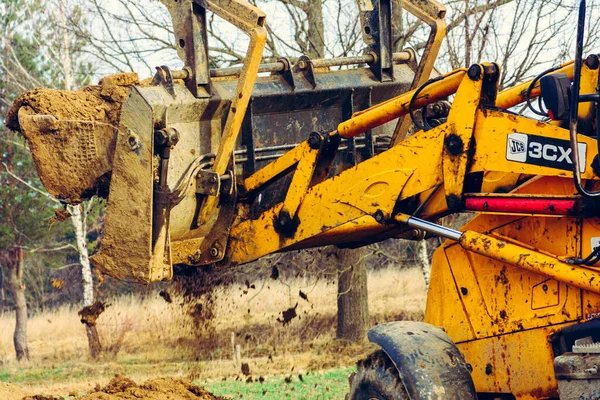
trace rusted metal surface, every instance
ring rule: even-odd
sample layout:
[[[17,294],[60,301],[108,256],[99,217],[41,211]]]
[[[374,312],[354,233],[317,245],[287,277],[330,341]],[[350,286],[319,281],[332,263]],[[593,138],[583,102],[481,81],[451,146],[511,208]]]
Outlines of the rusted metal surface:
[[[596,354],[580,354],[566,353],[555,358],[554,363],[555,370],[558,381],[559,394],[561,400],[595,400],[600,398],[600,355]]]
[[[267,30],[263,27],[265,18],[255,15],[260,11],[244,1],[228,0],[228,3],[237,4],[231,10],[229,5],[224,9],[220,6],[212,11],[219,15],[234,12],[239,14],[231,14],[231,19],[238,19],[245,13],[249,14],[246,18],[234,23],[238,26],[243,27],[250,37],[250,41],[240,76],[228,112],[212,170],[219,175],[225,174],[229,165],[232,160],[234,151],[243,123],[257,76],[258,70],[267,38]],[[201,225],[214,223],[210,219],[218,204],[218,198],[210,196],[205,198],[200,207],[196,224]]]
[[[394,79],[393,75],[392,46],[392,26],[391,22],[392,6],[391,0],[374,0],[370,1],[357,1],[362,28],[363,41],[367,44],[367,52],[374,54],[374,59],[369,66],[377,78],[382,82]]]
[[[444,133],[443,161],[442,161],[444,189],[448,210],[455,211],[462,207],[462,197],[473,141],[474,132],[473,127],[476,122],[476,112],[479,107],[485,103],[482,94],[486,89],[486,82],[495,86],[499,77],[498,74],[485,74],[483,65],[475,65],[468,69],[467,78],[463,79],[458,89],[454,104],[448,117],[448,124],[444,124],[447,128]]]
[[[324,59],[316,59],[310,60],[315,68],[327,68],[341,66],[368,64],[373,62],[375,58],[375,54],[364,54],[366,55]],[[265,73],[269,72],[273,73],[282,72],[291,67],[288,64],[289,61],[296,62],[300,61],[291,59],[287,62],[282,60],[271,63],[260,64],[258,71],[260,73]],[[242,70],[242,66],[235,66],[226,68],[210,69],[210,77],[217,77],[238,76]],[[415,56],[413,52],[407,51],[393,53],[392,59],[394,63],[406,63],[412,61]],[[305,65],[299,64],[300,69],[304,69]]]
[[[600,371],[598,367],[600,364],[600,355],[596,354],[582,354],[566,353],[555,358],[554,365],[557,379],[562,380],[596,380],[600,381]]]
[[[539,329],[519,331],[511,333],[464,343],[457,343],[457,346],[473,369],[472,374],[477,392],[489,394],[486,398],[544,400],[558,398],[558,385],[554,375],[552,349],[547,339],[557,327],[548,327]]]
[[[281,155],[281,150],[277,150],[277,146],[283,146],[287,143],[301,143],[307,140],[311,132],[331,131],[340,123],[351,116],[355,112],[388,99],[392,96],[404,92],[412,78],[412,71],[407,64],[395,65],[396,82],[379,83],[367,68],[330,72],[315,72],[316,89],[301,75],[296,75],[295,88],[290,88],[281,76],[264,77],[258,80],[248,116],[243,127],[241,142],[246,152],[245,161],[241,163],[245,177],[249,177],[247,188],[251,190],[261,184],[281,175],[298,161],[302,150],[298,147],[271,166],[270,171],[263,171],[251,178],[252,174],[268,164],[269,158],[275,155]],[[255,200],[251,207],[254,213],[267,208],[283,200],[291,178],[280,179],[277,185],[266,186],[253,195]],[[366,132],[355,145],[354,141],[345,143],[344,155],[340,154],[338,160],[351,153],[355,163],[374,155],[372,134],[379,135],[389,134],[389,128],[379,128],[372,132]]]
[[[549,279],[541,273],[514,267],[507,262],[494,260],[465,251],[458,246],[449,243],[435,253],[425,321],[445,327],[446,331],[458,344],[468,363],[473,364],[473,377],[478,391],[492,393],[508,393],[520,398],[546,399],[558,397],[558,384],[554,376],[553,356],[571,349],[560,349],[560,343],[572,344],[574,333],[550,343],[549,338],[558,331],[571,332],[588,312],[591,316],[600,310],[599,296],[575,288],[570,284],[554,279]],[[590,240],[598,231],[591,218],[584,222],[585,230],[577,220],[564,218],[478,215],[464,229],[484,231],[520,242],[545,254],[552,253],[562,258],[568,255],[589,254]],[[558,198],[575,191],[572,182],[560,183],[557,178],[542,178],[522,186],[513,196],[520,197],[543,192]],[[569,274],[575,274],[585,270],[569,265]],[[591,327],[590,332],[598,331]]]
[[[296,143],[306,139],[309,132],[337,124],[363,104],[351,102],[361,99],[362,93],[369,93],[368,99],[377,101],[404,90],[412,73],[407,65],[396,65],[398,77],[407,76],[404,81],[380,85],[367,69],[315,73],[319,91],[299,84],[294,90],[285,85],[281,76],[259,77],[253,91],[253,100],[241,128],[242,141],[246,147],[238,147],[237,153],[247,159],[238,168],[238,174],[250,174],[255,167],[269,163],[269,156],[280,153],[284,143]],[[189,168],[201,155],[209,153],[219,145],[222,117],[231,106],[229,99],[235,96],[236,80],[213,82],[213,90],[219,95],[212,99],[196,98],[180,84],[173,85],[174,97],[164,85],[137,88],[128,104],[146,104],[149,111],[143,112],[152,116],[149,125],[176,128],[181,138],[171,151],[168,180],[169,188],[174,191]],[[184,192],[170,211],[169,220],[170,250],[173,263],[183,263],[195,265],[219,261],[225,254],[234,206],[234,202],[226,201],[216,210],[211,223],[201,226],[196,223],[198,198],[195,189]],[[132,264],[150,262],[149,241],[151,236],[135,241],[143,247],[127,246],[117,250],[122,233],[131,230],[146,232],[139,227],[150,223],[147,216],[121,227],[117,219],[107,223],[106,234],[115,238],[106,240],[95,260],[98,266],[107,266],[106,270],[119,276],[129,276],[141,280],[154,280],[159,278],[134,274],[127,262],[119,272],[109,260],[129,259]],[[257,208],[268,204],[265,198],[281,199],[287,184],[279,182],[276,189],[260,190],[255,196]],[[122,215],[131,208],[131,196],[111,196],[108,206],[111,214]],[[140,136],[135,127],[142,116],[137,106],[130,108],[126,105],[124,113],[131,116],[124,120],[123,126]],[[136,208],[141,209],[152,200],[151,196],[136,200]],[[117,178],[112,181],[115,193],[128,181]],[[153,172],[147,161],[146,180],[151,183]],[[263,198],[259,203],[258,196],[262,194]],[[147,135],[154,135],[149,129]],[[355,91],[348,90],[351,85]],[[206,132],[198,137],[200,131]]]
[[[378,345],[383,349],[393,362],[397,369],[408,394],[412,400],[475,400],[477,397],[469,369],[462,355],[449,336],[437,327],[424,323],[407,321],[379,324],[368,332],[369,341]]]
[[[208,49],[208,45],[206,25],[206,12],[205,8],[199,6],[192,0],[160,0],[166,6],[170,13],[177,45],[177,51],[180,58],[189,69],[189,73],[186,79],[186,86],[194,96],[205,98],[210,97],[211,89],[211,83],[209,71]]]
[[[230,248],[232,262],[247,262],[263,255],[278,251],[299,248],[315,244],[321,245],[355,240],[362,244],[365,240],[377,240],[392,235],[394,231],[385,222],[393,214],[411,207],[410,202],[413,196],[421,195],[450,178],[461,175],[457,169],[442,169],[440,164],[448,157],[439,146],[447,146],[445,134],[453,129],[448,122],[430,130],[420,132],[386,151],[318,185],[311,187],[305,196],[297,217],[303,222],[293,237],[282,237],[272,224],[282,204],[273,203],[266,211],[246,214],[232,230],[235,240]],[[498,146],[498,137],[489,132],[504,132],[504,138],[510,132],[535,132],[548,138],[564,138],[565,131],[557,127],[510,114],[484,108],[474,111],[474,128],[464,129],[468,133],[474,131],[472,138],[464,141],[476,143],[472,153],[466,151],[466,144],[461,154],[472,160],[467,164],[463,180],[457,179],[458,183],[465,183],[469,174],[510,171],[517,169],[516,173],[527,175],[542,175],[569,178],[569,172],[560,168],[524,163],[517,163],[506,158],[506,146]],[[476,92],[481,94],[483,102],[493,100],[496,86],[497,69],[491,64],[483,64],[477,68],[484,73],[480,92],[472,86],[472,79],[461,70],[440,79],[437,88],[439,92],[463,86],[462,81],[468,81],[463,90],[459,90],[454,101],[464,105]],[[337,132],[354,134],[382,123],[407,111],[403,100],[409,101],[408,96],[402,95],[377,107],[372,107],[337,127]],[[450,211],[447,203],[436,202],[435,208],[427,208],[428,217],[440,216]],[[384,224],[374,221],[370,224],[354,223],[363,217],[374,216],[377,211],[384,214]],[[388,170],[389,165],[415,165],[419,170]],[[578,268],[576,282],[583,286],[587,270]],[[460,207],[464,188],[455,187],[456,203]],[[348,224],[344,229],[352,232],[347,241],[339,237],[343,224]],[[578,139],[592,150],[593,139],[582,136]],[[554,257],[550,257],[556,265],[560,265],[560,275],[564,277],[565,265]],[[585,172],[586,179],[594,179],[594,174],[590,166]],[[397,195],[395,203],[391,209],[388,201]],[[271,172],[270,176],[274,176],[276,171],[269,166],[264,169]],[[398,184],[403,185],[400,193],[395,192]],[[586,285],[596,292],[596,284]],[[326,208],[330,211],[323,216],[322,208]],[[545,193],[546,189],[540,188],[538,193]],[[380,198],[374,201],[375,191]],[[459,77],[461,82],[452,83]],[[440,143],[440,134],[445,138]],[[424,158],[429,163],[421,163]]]
[[[257,27],[263,27],[266,21],[266,17],[265,13],[250,3],[243,0],[193,0],[195,4],[197,4],[206,9],[209,10],[245,32],[249,32]]]
[[[536,272],[555,279],[568,285],[586,290],[600,295],[600,272],[580,266],[575,267],[571,264],[559,261],[556,255],[543,254],[533,249],[513,244],[508,241],[466,230],[461,237],[460,244],[464,249],[499,261],[510,265],[514,265],[530,271]]]

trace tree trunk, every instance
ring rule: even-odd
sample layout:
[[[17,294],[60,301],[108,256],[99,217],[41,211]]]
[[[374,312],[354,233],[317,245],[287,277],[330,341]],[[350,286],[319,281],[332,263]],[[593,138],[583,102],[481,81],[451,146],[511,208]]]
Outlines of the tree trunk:
[[[313,59],[316,58],[323,58],[325,55],[325,37],[323,17],[323,0],[308,0],[307,8],[306,12],[308,25],[307,33],[308,45],[308,52],[307,56]]]
[[[86,325],[86,333],[88,338],[88,342],[92,359],[96,359],[99,357],[102,350],[101,343],[99,337],[98,330],[97,332],[97,327],[94,323],[94,325]]]
[[[16,322],[13,340],[16,353],[16,357],[18,361],[29,359],[29,353],[27,341],[27,306],[25,294],[25,286],[23,282],[23,267],[24,269],[22,248],[18,246],[9,251],[6,263],[8,268],[8,284],[14,300],[16,313]]]
[[[82,205],[70,206],[67,208],[71,215],[71,221],[74,228],[77,248],[82,271],[83,303],[83,307],[89,307],[94,303],[93,280],[89,255],[87,248],[87,241],[86,237],[87,225],[86,217],[82,212]],[[85,324],[90,352],[93,359],[97,359],[102,349],[100,342],[96,324]]]
[[[338,294],[337,298],[338,310],[337,331],[336,338],[356,342],[365,341],[369,325],[367,275],[366,264],[364,260],[364,249],[360,248],[358,249],[337,249],[334,254],[334,258],[337,262],[338,278]]]
[[[4,294],[4,283],[3,279],[4,279],[2,270],[0,267],[0,301],[4,302],[5,299]]]
[[[418,264],[422,271],[426,286],[428,289],[430,279],[431,261],[430,263],[428,250],[427,241],[423,239],[417,242],[417,253],[416,255]]]

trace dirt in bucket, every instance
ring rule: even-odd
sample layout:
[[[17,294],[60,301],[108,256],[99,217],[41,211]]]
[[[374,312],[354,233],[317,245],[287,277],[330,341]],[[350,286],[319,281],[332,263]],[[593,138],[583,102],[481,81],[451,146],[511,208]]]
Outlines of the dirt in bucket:
[[[22,134],[27,139],[39,175],[43,184],[52,195],[73,204],[95,195],[106,196],[122,106],[128,96],[132,86],[141,84],[136,73],[122,73],[103,78],[99,84],[72,91],[40,88],[29,91],[19,96],[8,112],[6,118],[7,127]]]

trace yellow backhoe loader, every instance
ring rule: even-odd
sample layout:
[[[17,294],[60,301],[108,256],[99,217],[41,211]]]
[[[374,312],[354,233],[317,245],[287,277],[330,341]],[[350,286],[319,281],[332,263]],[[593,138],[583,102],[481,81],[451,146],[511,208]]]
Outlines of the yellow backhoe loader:
[[[41,180],[49,192],[66,203],[76,203],[95,195],[108,198],[102,245],[92,261],[98,269],[117,278],[149,282],[172,279],[174,263],[192,266],[220,263],[233,268],[271,253],[327,245],[360,246],[390,238],[420,239],[435,235],[447,240],[434,254],[424,322],[398,322],[378,325],[369,332],[369,339],[382,348],[358,365],[348,399],[600,399],[600,163],[598,159],[599,56],[582,57],[586,1],[581,0],[575,61],[547,71],[532,81],[498,92],[499,65],[485,62],[435,77],[432,67],[445,32],[444,7],[433,0],[405,0],[402,6],[431,27],[429,42],[420,61],[412,50],[392,53],[391,0],[359,1],[362,29],[367,48],[363,56],[333,59],[285,58],[266,64],[260,64],[266,37],[264,13],[242,0],[164,0],[171,14],[180,56],[186,65],[181,71],[160,66],[151,84],[141,86],[131,73],[104,78],[100,85],[69,93],[40,89],[20,96],[7,118],[7,124],[27,137]],[[250,36],[248,52],[242,67],[209,69],[206,40],[206,10],[225,18]],[[436,223],[440,217],[468,211],[477,214],[460,232]],[[545,118],[535,119],[509,111],[512,107],[540,96],[548,111],[532,109]],[[335,71],[330,68],[351,65],[358,67]],[[406,135],[412,122],[415,133]]]

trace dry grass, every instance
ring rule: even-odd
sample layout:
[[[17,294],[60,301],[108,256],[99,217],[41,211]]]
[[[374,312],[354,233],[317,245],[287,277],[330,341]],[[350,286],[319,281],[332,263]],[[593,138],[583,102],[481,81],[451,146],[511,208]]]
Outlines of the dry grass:
[[[217,291],[215,306],[216,318],[211,329],[197,333],[180,299],[173,296],[172,304],[157,295],[142,301],[131,296],[112,300],[112,304],[98,320],[98,329],[106,351],[101,362],[93,363],[89,360],[85,333],[74,308],[65,307],[31,317],[29,323],[29,344],[32,360],[20,365],[15,362],[12,344],[14,315],[0,315],[0,362],[13,379],[26,371],[31,374],[19,378],[21,386],[33,390],[54,390],[67,387],[83,390],[93,382],[103,383],[116,372],[125,373],[136,379],[165,375],[183,376],[194,379],[216,379],[237,374],[231,361],[231,332],[236,333],[236,342],[242,346],[242,358],[249,363],[253,374],[266,375],[287,373],[292,369],[305,371],[351,366],[373,348],[365,345],[349,345],[335,341],[336,282],[298,280],[286,283],[278,281],[252,282],[256,287],[234,286]],[[389,269],[369,273],[369,306],[372,323],[398,319],[422,319],[425,303],[425,290],[422,275],[418,270]],[[298,317],[285,326],[276,321],[282,311],[297,304]],[[40,368],[55,371],[39,378],[35,371]],[[308,302],[299,296],[300,289],[308,296]]]

